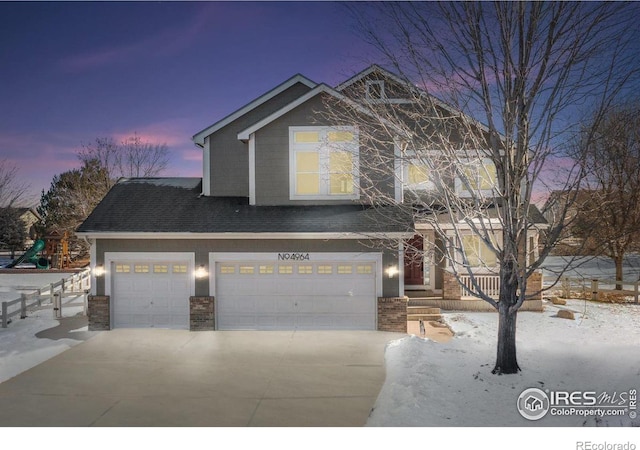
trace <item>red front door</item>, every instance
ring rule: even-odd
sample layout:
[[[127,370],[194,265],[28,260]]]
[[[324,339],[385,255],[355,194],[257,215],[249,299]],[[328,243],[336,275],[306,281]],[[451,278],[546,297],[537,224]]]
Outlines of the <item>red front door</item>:
[[[404,262],[404,281],[405,285],[424,285],[424,258],[423,253],[424,237],[419,233],[405,243]]]

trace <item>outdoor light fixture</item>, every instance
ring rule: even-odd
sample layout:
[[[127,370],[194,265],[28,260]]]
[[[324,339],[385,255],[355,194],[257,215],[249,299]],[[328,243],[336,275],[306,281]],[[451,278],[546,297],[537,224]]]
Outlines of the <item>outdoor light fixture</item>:
[[[205,278],[208,276],[208,272],[205,266],[203,265],[201,265],[196,269],[195,274],[196,278],[201,279],[201,278]]]
[[[95,277],[101,277],[105,274],[105,270],[103,266],[104,265],[98,265],[94,267],[93,272],[93,273]]]
[[[399,273],[398,267],[394,265],[390,266],[389,266],[386,271],[389,278],[393,278],[395,276]]]

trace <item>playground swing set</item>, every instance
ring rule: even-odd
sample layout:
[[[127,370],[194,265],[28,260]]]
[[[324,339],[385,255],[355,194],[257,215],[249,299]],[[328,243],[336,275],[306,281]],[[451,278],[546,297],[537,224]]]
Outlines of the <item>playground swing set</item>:
[[[70,267],[71,260],[69,249],[68,232],[60,233],[54,231],[52,234],[41,239],[36,240],[32,246],[22,255],[5,267],[8,268],[15,268],[19,265],[25,263],[33,263],[37,269],[65,269]]]

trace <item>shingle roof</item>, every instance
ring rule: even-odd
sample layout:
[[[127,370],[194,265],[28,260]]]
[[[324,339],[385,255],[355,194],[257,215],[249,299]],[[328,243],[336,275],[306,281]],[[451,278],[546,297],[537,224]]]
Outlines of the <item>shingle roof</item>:
[[[217,233],[241,232],[250,233],[282,232],[295,233],[389,233],[406,232],[414,229],[411,215],[391,207],[381,209],[354,204],[319,206],[251,206],[245,197],[201,197],[201,178],[139,178],[122,180],[112,188],[102,201],[79,227],[77,232],[172,232]]]

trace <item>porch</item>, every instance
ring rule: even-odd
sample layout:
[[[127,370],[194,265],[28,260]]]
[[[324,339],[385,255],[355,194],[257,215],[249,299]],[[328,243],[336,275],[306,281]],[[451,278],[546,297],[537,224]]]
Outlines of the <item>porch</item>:
[[[443,271],[442,276],[443,280],[442,289],[438,291],[417,288],[405,289],[405,296],[409,298],[407,308],[418,307],[427,307],[438,308],[442,310],[487,311],[492,312],[496,310],[488,303],[480,298],[468,295],[459,283],[461,283],[471,289],[472,285],[471,276],[461,276],[459,281],[451,272]],[[531,297],[526,300],[520,310],[524,311],[543,311],[542,296],[542,273],[534,273],[529,279],[527,285],[527,295]],[[476,275],[475,278],[481,290],[495,299],[499,297],[500,284],[498,275]]]

